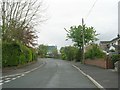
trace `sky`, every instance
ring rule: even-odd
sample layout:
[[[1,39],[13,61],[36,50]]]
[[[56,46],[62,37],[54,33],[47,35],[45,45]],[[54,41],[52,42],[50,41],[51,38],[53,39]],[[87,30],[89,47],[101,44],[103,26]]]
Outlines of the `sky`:
[[[40,29],[38,35],[39,36],[38,41],[39,44],[54,45],[56,45],[60,50],[60,47],[69,46],[67,45],[71,45],[74,43],[70,40],[66,41],[66,34],[67,34],[64,28],[68,29],[72,26],[76,25],[77,26],[81,24],[82,20],[83,17],[85,22],[86,26],[93,26],[97,32],[97,33],[101,34],[99,36],[98,35],[99,41],[106,40],[110,40],[116,37],[118,33],[118,1],[120,1],[120,0],[97,0],[96,4],[95,5],[88,17],[87,18],[88,13],[96,0],[43,0],[45,5],[47,8],[45,12],[47,16],[46,16],[48,19],[45,23],[37,27],[37,29]]]

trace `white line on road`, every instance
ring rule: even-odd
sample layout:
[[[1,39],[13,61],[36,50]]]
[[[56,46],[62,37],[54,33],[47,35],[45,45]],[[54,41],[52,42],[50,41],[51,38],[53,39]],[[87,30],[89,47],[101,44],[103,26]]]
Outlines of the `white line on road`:
[[[20,78],[22,76],[17,76],[17,78]]]
[[[12,80],[8,80],[6,81],[4,82],[6,83],[11,81]]]
[[[1,83],[3,80],[0,80]]]
[[[1,86],[3,83],[0,83]]]
[[[5,78],[5,80],[8,80],[12,78],[10,78]]]
[[[18,79],[16,78],[12,78],[12,80]]]
[[[102,90],[107,90],[102,86],[90,76],[85,73],[81,70],[79,69],[81,68],[76,67],[78,66],[73,65],[72,66],[82,73],[82,74],[92,81],[98,88]]]

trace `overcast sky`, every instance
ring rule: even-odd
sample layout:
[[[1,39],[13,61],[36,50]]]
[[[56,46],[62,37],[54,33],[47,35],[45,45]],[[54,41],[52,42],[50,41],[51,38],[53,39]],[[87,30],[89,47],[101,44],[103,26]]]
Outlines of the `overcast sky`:
[[[97,32],[98,33],[100,34],[98,38],[101,40],[110,40],[116,37],[116,36],[118,32],[118,1],[120,1],[120,0],[97,0],[97,1],[89,16],[86,18],[87,15],[90,9],[93,5],[96,0],[43,0],[45,1],[45,5],[48,7],[46,11],[47,15],[49,18],[42,26],[36,28],[39,29],[40,29],[40,33],[37,35],[39,36],[38,43],[40,44],[55,45],[59,46],[57,47],[59,48],[63,46],[70,45],[73,43],[69,40],[70,41],[66,41],[66,32],[64,29],[64,28],[69,29],[70,26],[76,25],[80,25],[81,23],[81,19],[84,18],[85,18],[85,24],[88,26],[93,26]]]

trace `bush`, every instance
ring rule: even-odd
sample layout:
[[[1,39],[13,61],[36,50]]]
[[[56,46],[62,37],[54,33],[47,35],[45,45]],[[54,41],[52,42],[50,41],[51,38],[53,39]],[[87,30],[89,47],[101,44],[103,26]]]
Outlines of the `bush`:
[[[25,57],[24,62],[27,63],[32,61],[32,52],[28,47],[21,45],[21,54],[23,55],[24,53]],[[22,55],[22,57],[23,57],[23,56]]]
[[[64,60],[73,61],[71,60],[76,60],[77,56],[78,48],[71,46],[67,46],[65,47],[61,47],[60,51],[61,55],[61,58]]]
[[[5,66],[15,66],[19,64],[19,58],[21,50],[20,45],[19,45],[15,43],[3,43],[2,46],[2,65]]]
[[[118,55],[112,55],[111,60],[112,58],[113,63],[118,62],[116,61],[120,61],[120,54]]]
[[[32,49],[18,43],[5,43],[5,41],[2,45],[2,63],[3,67],[10,66],[16,66],[20,64],[25,64],[34,60],[37,58],[35,53],[36,52],[32,50]]]
[[[31,49],[32,53],[32,61],[38,60],[37,59],[37,54],[35,49]]]
[[[91,48],[85,53],[85,58],[88,59],[88,58],[91,59],[100,58],[104,58],[105,57],[105,53],[101,50],[97,44],[93,44]]]

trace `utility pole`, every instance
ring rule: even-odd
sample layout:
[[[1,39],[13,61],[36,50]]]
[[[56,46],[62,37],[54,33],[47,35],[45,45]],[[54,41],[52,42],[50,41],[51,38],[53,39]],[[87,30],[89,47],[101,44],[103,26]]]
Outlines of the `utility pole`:
[[[118,54],[120,54],[120,0],[118,3]]]
[[[120,35],[118,33],[118,54],[120,54]]]
[[[85,59],[84,48],[85,41],[84,40],[84,29],[85,31],[84,19],[82,17],[82,28],[83,26],[82,35],[83,44],[82,47],[82,63],[84,64],[85,63]]]

